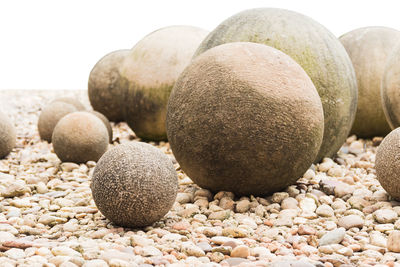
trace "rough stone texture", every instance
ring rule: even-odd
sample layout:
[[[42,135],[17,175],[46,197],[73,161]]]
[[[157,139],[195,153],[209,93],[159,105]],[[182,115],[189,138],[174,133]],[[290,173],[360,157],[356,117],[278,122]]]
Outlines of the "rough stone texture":
[[[346,49],[353,63],[357,78],[358,88],[358,102],[356,116],[351,132],[360,137],[365,137],[384,136],[390,132],[390,128],[386,120],[381,99],[381,85],[387,60],[396,44],[400,41],[400,31],[384,27],[364,27],[352,31],[341,36],[340,40]]]
[[[149,226],[163,217],[171,208],[177,195],[178,183],[177,175],[170,159],[159,150],[146,143],[132,142],[115,147],[109,151],[101,158],[96,167],[93,176],[91,187],[93,198],[100,211],[110,220],[116,224],[127,227],[140,227]]]
[[[67,115],[58,122],[54,130],[52,138],[54,150],[58,157],[64,162],[84,163],[88,161],[97,161],[106,152],[108,147],[109,137],[107,130],[103,122],[96,116],[87,112],[74,112]]]
[[[91,71],[89,76],[88,87],[88,96],[93,109],[103,114],[111,121],[118,122],[124,120],[124,113],[123,109],[124,97],[124,91],[126,88],[120,86],[120,71],[123,61],[130,51],[129,49],[123,49],[121,50],[114,51],[106,55],[98,61]]]
[[[391,132],[385,137],[380,145],[376,155],[376,160],[375,165],[377,178],[382,186],[388,193],[389,195],[398,200],[400,200],[400,171],[399,167],[400,141],[400,127]]]
[[[306,72],[313,82],[321,98],[325,116],[324,138],[319,152],[315,162],[319,162],[325,157],[330,157],[334,156],[346,139],[353,123],[357,105],[357,85],[353,67],[347,53],[336,37],[320,24],[305,16],[288,10],[269,8],[257,8],[243,11],[229,18],[223,22],[205,38],[196,53],[198,55],[215,46],[230,42],[244,42],[248,41],[265,44],[279,49],[294,59]]]
[[[128,88],[125,97],[125,118],[128,124],[133,130],[137,136],[145,140],[151,140],[158,141],[167,139],[165,124],[168,98],[177,78],[190,61],[195,51],[208,32],[202,29],[190,26],[171,26],[160,29],[149,34],[135,45],[126,59],[122,67],[121,74],[121,87]]]
[[[381,93],[383,109],[386,119],[391,128],[394,129],[400,126],[400,96],[398,92],[400,91],[400,44],[398,44],[392,51],[388,58],[383,74],[382,84],[381,89]]]
[[[55,127],[61,118],[70,113],[77,111],[77,109],[73,105],[63,102],[57,101],[51,103],[44,108],[40,114],[38,121],[38,128],[40,136],[43,140],[50,142],[52,141],[52,135]]]
[[[216,47],[200,55],[187,67],[178,80],[169,100],[167,116],[167,132],[171,147],[178,162],[191,179],[201,187],[217,191],[231,191],[238,195],[266,195],[282,189],[293,183],[305,172],[317,155],[323,135],[323,113],[320,99],[310,79],[301,67],[288,56],[274,48],[254,43],[231,43]]]
[[[92,110],[94,111],[89,111],[89,112],[97,117],[103,122],[106,127],[109,137],[109,142],[112,143],[113,137],[113,132],[112,127],[109,121],[106,116],[105,117],[102,113]]]
[[[0,159],[1,159],[7,156],[15,146],[16,142],[16,130],[12,121],[8,118],[9,117],[0,110]]]
[[[85,107],[77,98],[73,97],[60,97],[55,99],[50,103],[57,102],[62,102],[73,105],[78,111],[82,111],[86,109]]]
[[[394,231],[390,233],[388,239],[388,245],[387,243],[388,250],[396,253],[400,253],[400,231]]]

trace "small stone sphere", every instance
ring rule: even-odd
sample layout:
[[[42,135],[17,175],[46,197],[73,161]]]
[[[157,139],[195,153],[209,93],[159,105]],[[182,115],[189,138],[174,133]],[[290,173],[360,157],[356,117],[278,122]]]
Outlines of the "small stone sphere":
[[[78,99],[70,97],[61,97],[53,100],[52,102],[62,102],[70,104],[74,106],[77,110],[78,111],[82,111],[87,109],[85,107]]]
[[[376,173],[377,178],[382,186],[387,192],[391,196],[398,201],[400,201],[400,170],[399,165],[400,145],[400,128],[397,128],[389,133],[383,140],[379,147],[377,151],[375,163]]]
[[[50,143],[52,140],[52,136],[54,128],[60,119],[66,115],[73,112],[78,111],[73,105],[63,102],[57,101],[51,103],[44,108],[40,114],[38,122],[38,127],[40,138],[47,141]]]
[[[90,113],[86,112],[74,112],[67,115],[60,120],[54,129],[53,135],[52,137],[54,150],[61,161],[66,162],[85,163],[88,161],[96,161],[107,151],[109,140],[109,135],[105,126],[101,119]]]
[[[125,88],[119,83],[120,75],[120,68],[125,58],[129,53],[130,49],[122,49],[107,54],[98,61],[90,72],[88,84],[88,94],[90,102],[94,110],[98,111],[105,115],[110,121],[118,122],[124,120],[124,115],[122,105],[124,101]]]
[[[149,226],[163,217],[171,208],[176,198],[178,187],[178,180],[176,172],[171,160],[162,152],[158,149],[146,143],[136,142],[132,142],[119,145],[106,152],[101,158],[95,168],[91,184],[92,195],[97,207],[105,217],[117,225],[134,228]]]
[[[1,159],[7,156],[15,146],[16,142],[16,131],[14,126],[10,119],[4,113],[0,112],[0,159]]]
[[[101,119],[105,126],[106,126],[109,136],[109,142],[112,143],[113,137],[113,132],[112,127],[109,121],[106,116],[105,116],[101,113],[93,110],[88,112],[96,116],[100,119]]]
[[[305,173],[316,157],[323,139],[324,118],[321,100],[311,80],[303,69],[290,57],[276,49],[262,44],[237,42],[224,44],[210,49],[197,57],[184,71],[179,78],[170,96],[167,114],[167,133],[171,148],[183,171],[199,186],[214,191],[229,191],[239,195],[267,195],[283,189],[292,184]]]

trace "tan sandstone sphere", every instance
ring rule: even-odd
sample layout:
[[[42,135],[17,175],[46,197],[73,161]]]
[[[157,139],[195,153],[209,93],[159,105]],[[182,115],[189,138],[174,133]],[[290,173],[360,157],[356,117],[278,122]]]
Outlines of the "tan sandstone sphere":
[[[73,105],[78,111],[82,111],[86,109],[84,105],[76,98],[70,97],[62,97],[54,99],[51,103],[56,102],[62,102]]]
[[[346,140],[354,120],[357,104],[357,88],[356,79],[352,63],[342,44],[330,31],[320,24],[307,16],[289,10],[273,8],[255,8],[240,12],[228,18],[215,28],[203,41],[195,54],[199,55],[211,48],[225,43],[236,42],[253,42],[268,45],[282,51],[296,61],[305,71],[311,79],[316,88],[321,99],[324,111],[324,135],[320,150],[314,162],[319,162],[325,157],[333,157]]]
[[[212,48],[195,58],[180,76],[173,90],[168,104],[167,121],[167,132],[172,151],[184,172],[199,186],[214,191],[231,191],[238,195],[267,195],[282,189],[295,182],[310,167],[318,152],[322,141],[324,121],[322,104],[318,94],[311,80],[300,66],[287,55],[276,49],[265,45],[253,43],[229,43]]]
[[[167,139],[165,127],[166,109],[169,96],[172,89],[179,75],[188,64],[198,46],[208,32],[199,28],[188,26],[172,26],[163,28],[149,34],[134,46],[124,62],[121,72],[121,81],[124,85],[120,86],[128,89],[125,101],[125,119],[137,136],[143,139],[157,141]]]
[[[102,113],[92,110],[94,111],[87,111],[90,113],[94,115],[100,119],[104,124],[106,127],[109,137],[109,142],[112,143],[113,137],[113,132],[112,127],[109,121],[106,116],[105,117]]]
[[[97,207],[105,217],[117,225],[134,228],[149,226],[163,217],[171,208],[176,198],[178,187],[178,180],[176,172],[171,160],[160,150],[146,143],[134,142],[119,145],[106,152],[101,158],[95,168],[91,184],[92,195]]]
[[[14,126],[10,119],[5,114],[0,111],[0,159],[1,159],[7,156],[15,146],[16,142],[16,131]]]
[[[88,87],[88,96],[93,109],[103,114],[111,121],[117,122],[125,120],[122,106],[124,102],[124,93],[125,88],[121,87],[120,78],[120,71],[123,61],[130,51],[129,49],[122,49],[109,53],[99,60],[93,68],[89,76]]]
[[[109,140],[109,136],[105,125],[99,118],[94,115],[87,112],[74,112],[67,115],[58,122],[54,130],[52,138],[54,150],[61,161],[66,162],[85,163],[88,161],[96,161],[107,151]]]
[[[393,50],[386,64],[381,89],[381,93],[383,108],[387,121],[392,129],[400,127],[400,44]]]
[[[56,101],[46,106],[41,112],[39,116],[38,124],[38,128],[41,139],[51,142],[52,138],[53,131],[58,121],[66,115],[73,112],[78,110],[72,105],[64,102]]]
[[[358,103],[355,121],[351,132],[359,137],[365,138],[377,136],[384,136],[390,132],[390,127],[386,120],[381,99],[381,85],[386,64],[390,54],[395,46],[400,40],[400,31],[384,27],[366,27],[354,30],[341,36],[340,40],[346,49],[353,63],[357,78],[358,88]]]
[[[382,186],[387,192],[391,196],[396,200],[400,201],[400,170],[399,165],[400,145],[400,127],[391,132],[384,138],[377,151],[375,163],[376,173],[377,178]]]

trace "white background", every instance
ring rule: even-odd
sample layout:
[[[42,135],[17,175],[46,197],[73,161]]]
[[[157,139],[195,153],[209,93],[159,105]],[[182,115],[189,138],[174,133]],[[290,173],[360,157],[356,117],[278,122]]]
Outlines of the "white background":
[[[212,30],[221,22],[230,16],[245,9],[260,7],[272,7],[285,8],[305,14],[318,21],[338,36],[357,28],[367,26],[387,26],[400,30],[400,11],[398,1],[358,1],[346,0],[327,1],[317,0],[265,1],[203,0],[197,1],[185,0],[143,1],[103,0],[71,0],[67,1],[51,0],[0,0],[0,89],[86,89],[89,72],[96,62],[107,53],[119,49],[130,48],[147,34],[159,28],[172,25],[190,25]]]

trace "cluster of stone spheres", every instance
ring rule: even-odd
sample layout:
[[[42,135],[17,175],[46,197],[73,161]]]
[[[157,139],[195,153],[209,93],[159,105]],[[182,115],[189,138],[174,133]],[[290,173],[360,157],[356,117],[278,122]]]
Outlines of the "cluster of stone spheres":
[[[301,14],[286,10],[270,8],[259,8],[244,11],[230,17],[210,32],[191,26],[173,26],[162,28],[147,35],[132,48],[111,52],[99,60],[90,73],[87,93],[93,110],[86,110],[85,106],[74,98],[58,98],[44,106],[38,120],[38,131],[43,140],[53,144],[54,151],[62,162],[84,163],[91,160],[97,162],[91,183],[93,199],[104,216],[117,225],[129,227],[144,227],[152,224],[161,218],[171,209],[177,194],[178,184],[176,171],[170,158],[146,141],[169,141],[173,153],[182,170],[199,186],[213,192],[227,191],[239,196],[266,196],[283,189],[297,181],[312,164],[334,156],[350,134],[365,138],[385,136],[376,156],[376,172],[380,183],[393,199],[400,199],[400,130],[396,129],[400,124],[400,46],[400,31],[383,27],[367,27],[354,30],[338,38],[317,22]],[[0,158],[6,157],[15,145],[16,134],[14,124],[5,114],[0,113]],[[114,143],[110,121],[116,122],[125,121],[143,142],[134,141],[110,147]]]

